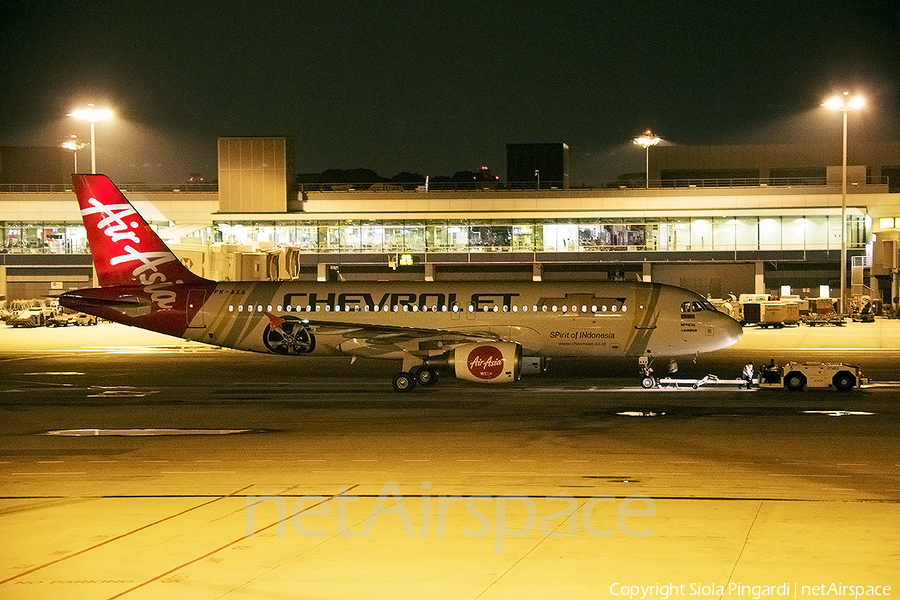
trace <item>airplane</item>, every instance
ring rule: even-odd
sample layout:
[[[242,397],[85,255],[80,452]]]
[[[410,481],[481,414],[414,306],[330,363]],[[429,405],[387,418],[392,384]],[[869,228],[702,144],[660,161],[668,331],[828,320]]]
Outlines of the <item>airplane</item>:
[[[402,370],[393,377],[392,386],[398,393],[435,384],[442,372],[466,381],[489,384],[518,382],[523,372],[543,372],[547,359],[561,357],[609,357],[689,356],[730,346],[742,337],[741,325],[693,291],[665,284],[645,282],[513,282],[509,281],[409,282],[212,281],[194,274],[179,260],[106,175],[73,174],[73,182],[87,234],[100,287],[65,292],[60,297],[61,306],[115,322],[222,347],[285,355],[343,355],[400,361]]]

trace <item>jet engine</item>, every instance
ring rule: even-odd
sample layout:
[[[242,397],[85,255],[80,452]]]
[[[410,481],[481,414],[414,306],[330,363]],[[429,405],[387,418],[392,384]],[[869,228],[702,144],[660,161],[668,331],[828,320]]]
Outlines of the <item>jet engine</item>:
[[[511,342],[466,343],[439,357],[431,358],[426,361],[425,366],[432,369],[452,372],[457,378],[482,383],[506,383],[520,380],[522,364],[522,347],[517,343]]]

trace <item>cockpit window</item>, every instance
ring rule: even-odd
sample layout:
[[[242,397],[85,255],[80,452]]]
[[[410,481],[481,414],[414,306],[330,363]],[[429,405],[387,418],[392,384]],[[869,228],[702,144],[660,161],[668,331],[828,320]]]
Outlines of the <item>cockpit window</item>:
[[[710,302],[706,300],[700,301],[687,301],[682,304],[681,309],[681,313],[693,313],[705,311],[715,311],[716,309]]]

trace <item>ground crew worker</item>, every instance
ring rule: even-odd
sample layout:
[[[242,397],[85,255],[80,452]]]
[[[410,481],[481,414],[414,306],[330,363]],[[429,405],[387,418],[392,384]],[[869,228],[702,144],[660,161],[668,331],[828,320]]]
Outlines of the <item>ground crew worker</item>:
[[[754,370],[753,363],[749,363],[744,366],[743,372],[741,378],[747,382],[747,389],[751,388]]]

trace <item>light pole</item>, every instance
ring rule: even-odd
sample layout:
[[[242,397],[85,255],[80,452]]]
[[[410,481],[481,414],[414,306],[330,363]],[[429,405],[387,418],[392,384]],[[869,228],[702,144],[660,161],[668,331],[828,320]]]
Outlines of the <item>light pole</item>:
[[[848,113],[852,110],[860,108],[864,105],[864,99],[859,96],[850,97],[850,91],[845,91],[839,96],[835,96],[821,105],[840,111],[843,116],[842,155],[842,196],[841,219],[841,243],[840,266],[840,292],[839,311],[842,316],[845,312],[845,298],[847,246],[846,198],[847,194],[847,135]]]
[[[61,147],[65,149],[72,150],[74,159],[74,172],[77,173],[78,171],[77,160],[77,154],[85,145],[84,143],[79,141],[76,134],[71,134],[70,139],[62,143]]]
[[[634,138],[633,143],[642,146],[646,151],[646,188],[649,188],[649,148],[656,145],[661,141],[660,137],[654,135],[650,129],[647,129],[641,136]]]
[[[94,104],[90,103],[84,108],[75,110],[67,115],[90,122],[91,170],[92,174],[96,174],[96,155],[95,132],[95,123],[109,120],[112,116],[111,110],[107,109],[97,109]]]

